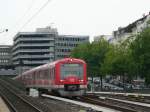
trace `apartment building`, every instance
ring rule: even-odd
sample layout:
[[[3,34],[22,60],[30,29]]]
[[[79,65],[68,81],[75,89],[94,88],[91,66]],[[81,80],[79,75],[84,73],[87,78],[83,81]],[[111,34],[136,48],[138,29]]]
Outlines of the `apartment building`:
[[[135,36],[141,32],[146,28],[150,27],[150,13],[147,15],[145,15],[141,18],[132,23],[125,27],[119,27],[118,30],[114,31],[113,34],[113,38],[111,38],[110,42],[114,43],[118,43],[127,39],[128,38],[134,39]]]

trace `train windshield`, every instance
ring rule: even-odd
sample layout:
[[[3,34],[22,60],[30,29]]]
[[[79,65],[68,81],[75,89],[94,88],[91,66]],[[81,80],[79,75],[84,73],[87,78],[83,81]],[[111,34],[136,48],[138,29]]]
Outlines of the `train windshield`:
[[[61,79],[63,79],[67,77],[68,76],[76,76],[80,79],[83,79],[83,65],[81,64],[62,64],[61,67],[61,72],[60,70],[61,74]]]

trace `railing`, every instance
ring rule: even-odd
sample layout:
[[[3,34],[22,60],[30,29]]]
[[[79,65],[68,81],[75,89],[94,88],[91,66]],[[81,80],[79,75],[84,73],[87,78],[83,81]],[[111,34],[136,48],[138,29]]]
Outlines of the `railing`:
[[[18,38],[15,42],[14,44],[16,44],[20,41],[35,41],[39,40],[40,41],[45,40],[50,41],[54,41],[54,38],[44,37],[45,38],[39,37],[34,37],[36,38],[30,37],[32,38]]]
[[[41,47],[44,46],[42,47],[49,46],[54,46],[54,43],[34,43],[30,44],[32,43],[26,44],[28,43],[24,44],[22,43],[17,45],[12,49],[14,50],[19,47],[31,47],[35,46],[33,47],[37,46]]]

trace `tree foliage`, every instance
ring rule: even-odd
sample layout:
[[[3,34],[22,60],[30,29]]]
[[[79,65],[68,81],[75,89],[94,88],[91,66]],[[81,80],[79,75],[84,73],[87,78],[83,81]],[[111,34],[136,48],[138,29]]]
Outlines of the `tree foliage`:
[[[88,73],[91,77],[91,75],[93,76],[97,76],[102,75],[100,70],[101,66],[104,61],[105,55],[108,52],[109,48],[109,43],[105,40],[102,38],[97,42],[94,42],[90,44],[90,43],[83,44],[74,49],[71,54],[71,57],[79,58],[84,59],[87,63],[88,69]]]
[[[149,79],[150,75],[150,28],[146,29],[136,37],[136,38],[131,44],[132,54],[134,58],[134,61],[137,63],[138,73],[140,75],[143,77],[145,77],[147,85],[148,84],[150,84],[150,77]]]
[[[150,84],[150,28],[149,28],[147,29],[146,29],[142,32],[139,35],[130,37],[126,40],[119,44],[120,45],[111,44],[102,38],[97,42],[95,42],[83,44],[74,49],[71,54],[71,57],[79,58],[83,59],[87,62],[88,72],[89,76],[100,76],[109,74],[112,75],[118,75],[122,76],[125,75],[127,76],[129,80],[131,80],[136,76],[140,76],[144,78],[145,78],[147,84]]]

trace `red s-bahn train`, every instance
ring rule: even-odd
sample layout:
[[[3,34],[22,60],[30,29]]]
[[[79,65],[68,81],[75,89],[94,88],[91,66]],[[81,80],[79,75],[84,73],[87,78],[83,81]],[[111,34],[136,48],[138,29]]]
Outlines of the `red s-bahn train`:
[[[53,92],[58,93],[62,96],[80,96],[84,94],[87,88],[87,82],[86,67],[86,62],[80,59],[70,58],[66,58],[59,60],[46,64],[42,65],[25,72],[22,74],[14,78],[24,83],[25,84],[27,88],[35,88],[41,90],[47,90]]]

